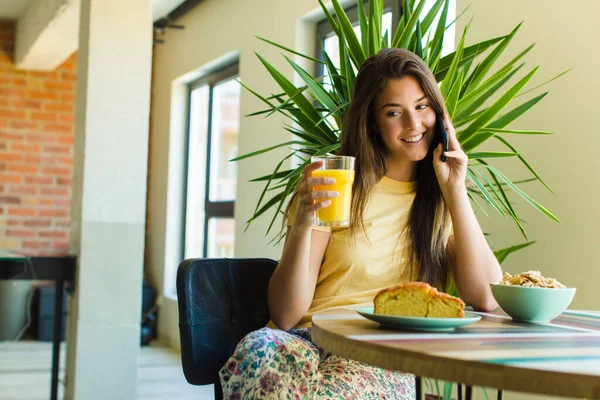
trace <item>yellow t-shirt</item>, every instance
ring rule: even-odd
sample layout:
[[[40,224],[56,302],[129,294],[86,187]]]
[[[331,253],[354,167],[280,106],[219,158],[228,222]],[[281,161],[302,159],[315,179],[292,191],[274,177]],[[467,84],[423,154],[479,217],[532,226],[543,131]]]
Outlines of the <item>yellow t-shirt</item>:
[[[298,323],[297,327],[307,327],[311,325],[311,318],[314,313],[333,308],[373,302],[373,298],[382,289],[403,282],[411,280],[407,245],[408,241],[401,237],[407,222],[408,215],[416,193],[416,182],[399,182],[384,176],[373,190],[363,214],[365,230],[355,229],[355,243],[347,229],[333,229],[331,239],[326,249],[317,281],[313,300],[306,315]],[[328,230],[328,228],[314,226],[316,230]],[[417,276],[417,271],[413,270],[413,278]]]

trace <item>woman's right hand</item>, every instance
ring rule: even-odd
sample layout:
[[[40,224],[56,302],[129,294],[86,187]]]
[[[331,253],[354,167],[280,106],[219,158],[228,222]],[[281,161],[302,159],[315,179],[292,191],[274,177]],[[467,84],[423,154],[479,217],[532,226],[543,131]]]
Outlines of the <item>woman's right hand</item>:
[[[297,200],[297,205],[294,224],[299,227],[308,227],[312,226],[314,219],[314,212],[320,209],[327,207],[331,204],[331,198],[339,197],[339,192],[332,190],[322,190],[324,185],[331,185],[335,183],[335,178],[319,177],[312,177],[312,172],[322,167],[323,161],[318,161],[307,165],[304,169],[303,176],[298,193]]]

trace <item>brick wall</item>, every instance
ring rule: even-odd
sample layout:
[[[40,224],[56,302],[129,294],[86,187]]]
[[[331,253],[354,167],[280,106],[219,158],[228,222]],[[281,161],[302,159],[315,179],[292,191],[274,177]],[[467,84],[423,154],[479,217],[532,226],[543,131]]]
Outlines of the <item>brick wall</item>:
[[[0,249],[16,251],[29,255],[57,255],[68,254],[73,156],[76,65],[75,53],[57,69],[50,72],[41,72],[17,70],[12,61],[15,29],[14,22],[0,21]]]

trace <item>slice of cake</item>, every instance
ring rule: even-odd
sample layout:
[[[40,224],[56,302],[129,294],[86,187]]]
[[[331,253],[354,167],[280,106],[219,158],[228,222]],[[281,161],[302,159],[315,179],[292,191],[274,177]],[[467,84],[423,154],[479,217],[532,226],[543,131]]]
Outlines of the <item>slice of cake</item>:
[[[463,301],[458,298],[439,291],[435,288],[426,283],[420,282],[409,282],[381,290],[374,298],[374,310],[375,314],[380,314],[398,316],[427,317],[430,318],[463,318],[465,305]]]

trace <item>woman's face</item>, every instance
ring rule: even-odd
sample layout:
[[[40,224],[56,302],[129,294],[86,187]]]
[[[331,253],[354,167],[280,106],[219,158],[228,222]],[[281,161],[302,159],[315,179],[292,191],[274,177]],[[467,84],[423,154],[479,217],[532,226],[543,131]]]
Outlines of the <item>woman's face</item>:
[[[436,116],[434,111],[420,84],[414,77],[408,75],[400,79],[392,79],[388,81],[384,89],[376,98],[374,104],[374,113],[379,134],[388,150],[390,158],[405,161],[419,161],[426,157],[431,143],[434,137]]]

